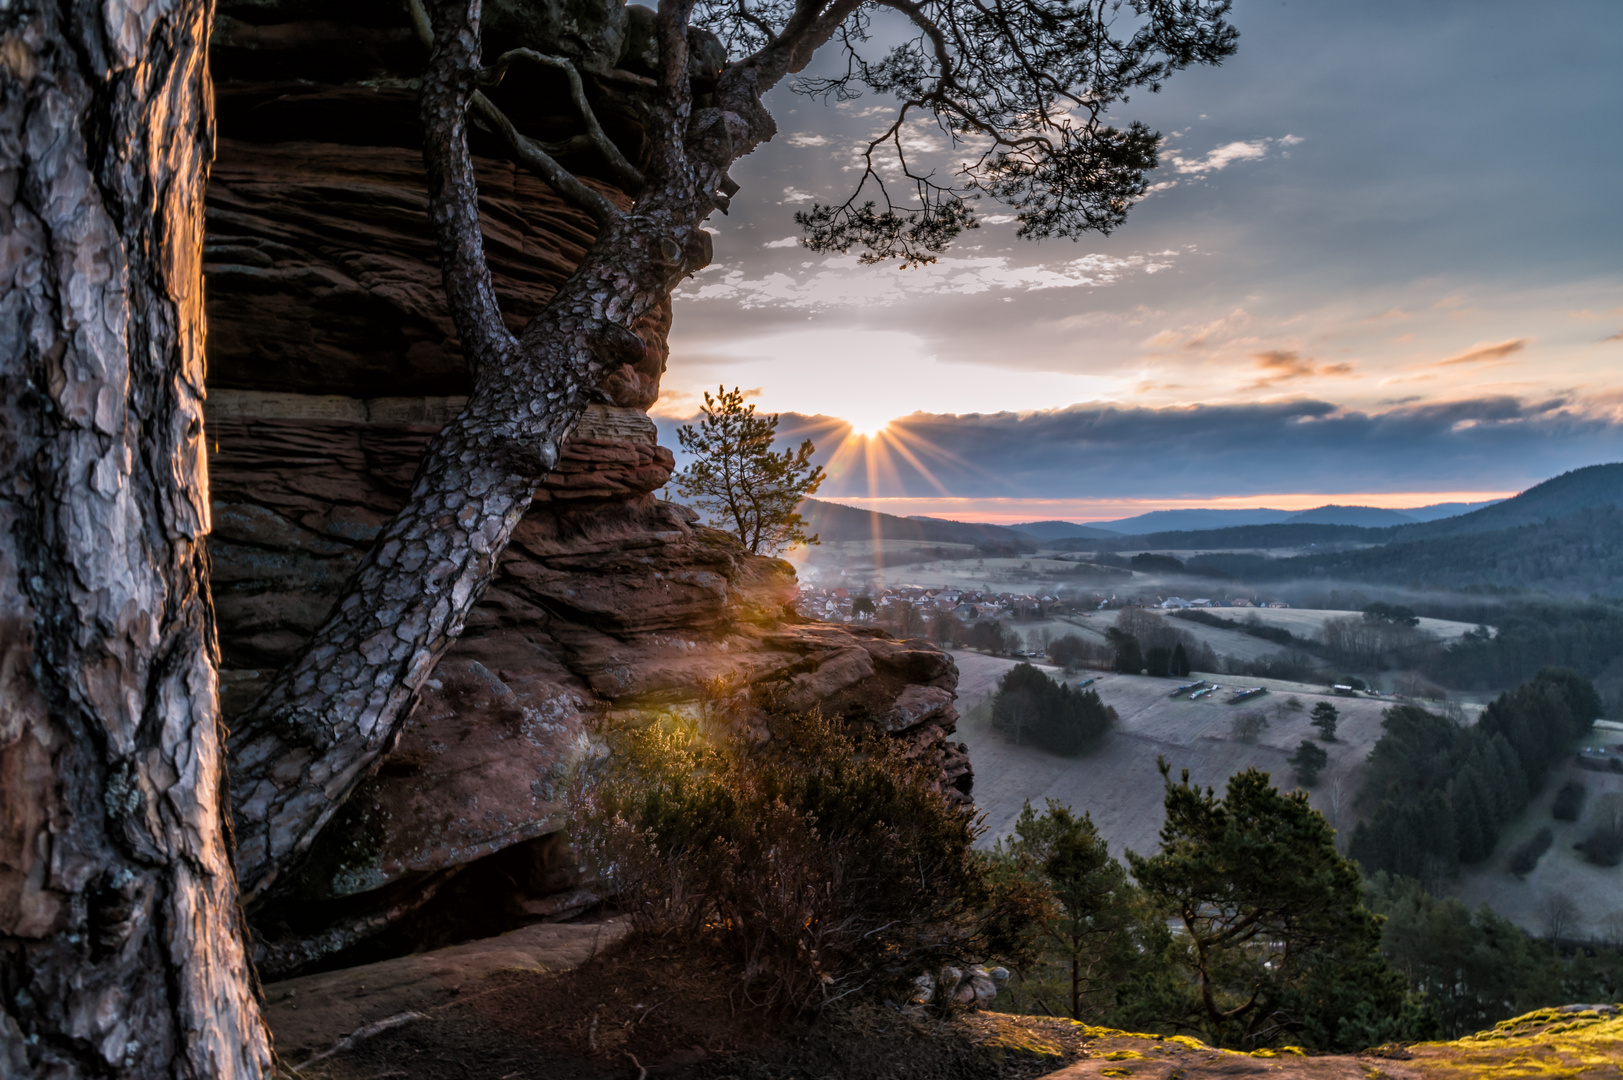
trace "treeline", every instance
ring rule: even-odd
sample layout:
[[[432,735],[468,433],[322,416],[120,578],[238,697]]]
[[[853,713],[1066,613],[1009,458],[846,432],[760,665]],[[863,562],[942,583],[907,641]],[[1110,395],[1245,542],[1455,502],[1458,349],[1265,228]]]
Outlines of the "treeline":
[[[1257,548],[1303,547],[1314,544],[1341,543],[1380,543],[1390,537],[1392,529],[1304,523],[1281,523],[1202,530],[1180,530],[1114,538],[1068,538],[1050,542],[1047,546],[1061,551],[1100,551],[1195,550],[1214,547]]]
[[[993,727],[1017,743],[1034,745],[1052,753],[1065,756],[1079,755],[1094,746],[1108,730],[1115,717],[1114,711],[1105,705],[1092,689],[1080,690],[1055,681],[1028,663],[1021,663],[1010,669],[1000,680],[991,705]]]
[[[1492,614],[1495,633],[1476,632],[1426,657],[1423,667],[1428,676],[1447,685],[1465,689],[1485,689],[1527,679],[1543,667],[1557,665],[1571,668],[1590,679],[1600,675],[1623,654],[1623,608],[1614,603],[1598,602],[1567,604],[1517,601]]]
[[[1212,627],[1232,630],[1277,644],[1288,646],[1300,646],[1306,644],[1286,628],[1266,625],[1257,620],[1241,621],[1217,615],[1208,609],[1190,608],[1171,611],[1172,616]]]
[[[1586,678],[1598,678],[1623,655],[1623,605],[1604,601],[1568,602],[1515,599],[1497,601],[1474,595],[1460,595],[1456,600],[1431,598],[1424,607],[1428,615],[1451,620],[1490,622],[1447,644],[1416,628],[1414,610],[1381,602],[1365,604],[1364,615],[1326,621],[1317,640],[1296,637],[1283,628],[1255,625],[1198,608],[1174,612],[1175,617],[1272,641],[1292,651],[1277,658],[1287,667],[1311,670],[1311,655],[1340,671],[1406,670],[1440,686],[1463,690],[1487,690],[1527,681],[1546,667],[1568,667]]]
[[[1451,588],[1481,583],[1590,595],[1614,593],[1623,577],[1623,509],[1605,505],[1538,525],[1399,543],[1330,555],[1316,555],[1276,560],[1268,570],[1278,579],[1316,576]]]
[[[1358,802],[1372,810],[1353,832],[1350,851],[1368,873],[1385,872],[1432,882],[1453,873],[1459,864],[1479,863],[1494,851],[1503,825],[1520,813],[1541,786],[1550,764],[1569,753],[1573,743],[1601,713],[1601,701],[1593,686],[1573,670],[1550,668],[1491,703],[1477,724],[1469,728],[1414,705],[1398,705],[1385,712],[1384,733],[1372,751]]]
[[[1111,856],[1092,820],[1052,801],[1040,815],[1027,803],[1011,835],[999,843],[991,858],[1006,874],[1039,884],[1050,898],[1051,912],[1042,925],[1042,953],[1010,981],[994,1006],[1019,1013],[1065,1015],[1087,1023],[1174,1035],[1194,1035],[1210,1043],[1249,1051],[1284,1044],[1324,1051],[1349,1051],[1397,1040],[1425,1038],[1434,1030],[1408,993],[1404,978],[1379,953],[1381,923],[1363,904],[1358,869],[1335,850],[1334,832],[1301,792],[1282,794],[1266,774],[1253,769],[1233,775],[1220,792],[1193,785],[1186,770],[1176,782],[1163,760],[1165,818],[1159,851],[1144,856],[1128,850],[1124,866]]]
[[[1623,576],[1623,511],[1613,505],[1585,509],[1559,520],[1498,530],[1394,542],[1395,531],[1333,526],[1279,525],[1137,538],[1137,546],[1171,549],[1360,545],[1349,549],[1282,558],[1231,551],[1205,551],[1180,564],[1183,572],[1192,576],[1253,582],[1277,582],[1322,579],[1443,588],[1463,588],[1491,583],[1498,588],[1538,590],[1581,595],[1614,595]],[[1290,530],[1331,529],[1324,536],[1293,535]]]
[[[1540,941],[1485,906],[1473,911],[1456,897],[1440,898],[1413,879],[1395,878],[1381,872],[1366,881],[1365,904],[1385,918],[1380,950],[1390,964],[1406,976],[1441,1038],[1455,1038],[1491,1027],[1500,1020],[1563,1001],[1615,1001],[1623,999],[1623,955],[1616,950],[1623,941],[1623,926],[1605,927],[1611,948],[1585,948],[1566,953]],[[1560,937],[1558,904],[1545,917],[1550,937]]]
[[[1217,1044],[1245,1049],[1284,1042],[1319,1050],[1355,1050],[1394,1041],[1461,1037],[1511,1017],[1566,1001],[1616,1001],[1623,997],[1623,913],[1607,917],[1583,949],[1562,950],[1579,928],[1570,902],[1547,905],[1544,942],[1485,907],[1473,911],[1456,898],[1440,898],[1417,880],[1378,873],[1366,879],[1334,851],[1333,832],[1300,792],[1283,796],[1264,774],[1250,770],[1232,777],[1222,793],[1168,782],[1160,852],[1147,858],[1127,851],[1124,865],[1114,860],[1092,820],[1050,800],[1043,814],[1026,805],[1012,834],[994,848],[994,866],[1033,879],[1050,894],[1051,909],[1039,939],[1043,948],[998,997],[997,1007],[1024,1014],[1048,1013],[1130,1030],[1197,1035]]]

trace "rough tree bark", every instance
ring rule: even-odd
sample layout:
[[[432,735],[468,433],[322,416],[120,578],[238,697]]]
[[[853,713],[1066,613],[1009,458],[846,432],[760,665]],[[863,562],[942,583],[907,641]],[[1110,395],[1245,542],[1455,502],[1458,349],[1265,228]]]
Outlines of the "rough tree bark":
[[[272,1060],[251,988],[223,814],[224,767],[218,720],[213,631],[203,539],[209,524],[203,435],[202,198],[213,134],[205,45],[212,5],[203,0],[133,5],[122,0],[14,0],[0,19],[0,327],[0,1076],[253,1077],[268,1075]]]
[[[479,4],[453,1],[432,8],[436,45],[422,85],[422,118],[433,223],[452,312],[474,380],[465,409],[432,442],[417,473],[410,498],[376,543],[299,659],[283,669],[238,725],[231,741],[239,874],[245,899],[256,900],[300,857],[351,791],[394,743],[414,698],[493,578],[501,552],[603,377],[646,347],[630,327],[665,299],[679,279],[709,262],[709,235],[700,226],[721,197],[727,166],[775,132],[760,96],[831,34],[856,2],[826,6],[789,44],[762,51],[751,65],[731,65],[716,92],[719,106],[693,112],[687,52],[691,0],[668,0],[658,9],[662,77],[639,98],[654,150],[632,210],[621,212],[602,199],[582,201],[599,222],[599,235],[575,273],[516,339],[502,321],[484,258],[472,164],[467,145],[467,115],[480,78]]]

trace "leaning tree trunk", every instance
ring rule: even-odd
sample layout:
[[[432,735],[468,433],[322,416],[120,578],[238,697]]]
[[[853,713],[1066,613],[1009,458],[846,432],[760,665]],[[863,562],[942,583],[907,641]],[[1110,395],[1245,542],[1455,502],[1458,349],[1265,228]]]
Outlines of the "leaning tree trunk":
[[[223,813],[223,768],[204,539],[209,523],[203,429],[202,203],[212,126],[205,46],[212,6],[205,1],[14,0],[0,25],[0,483],[0,1077],[262,1077],[272,1069],[268,1043],[251,987]]]
[[[710,255],[685,161],[654,161],[649,187],[630,214],[606,208],[597,238],[579,267],[517,338],[501,319],[483,250],[472,161],[467,148],[467,112],[479,69],[478,2],[437,1],[439,39],[423,82],[421,107],[432,220],[451,310],[473,379],[472,393],[460,414],[435,437],[420,464],[408,500],[379,537],[298,659],[279,672],[256,703],[238,721],[230,746],[240,882],[245,899],[260,899],[305,852],[342,803],[394,743],[417,693],[493,579],[503,550],[587,405],[598,396],[603,374],[639,359],[647,344],[630,328],[662,302],[683,273],[704,266]],[[679,131],[687,117],[685,75],[669,122]]]

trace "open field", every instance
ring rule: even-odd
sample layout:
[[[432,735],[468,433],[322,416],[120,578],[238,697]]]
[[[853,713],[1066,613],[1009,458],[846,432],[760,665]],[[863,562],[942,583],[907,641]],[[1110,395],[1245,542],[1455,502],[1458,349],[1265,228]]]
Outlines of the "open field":
[[[1221,786],[1229,776],[1252,766],[1266,770],[1285,788],[1295,786],[1288,758],[1299,742],[1313,734],[1308,715],[1316,701],[1330,700],[1342,714],[1338,742],[1325,744],[1331,760],[1309,797],[1333,824],[1350,825],[1350,802],[1363,763],[1380,732],[1381,714],[1390,701],[1329,696],[1320,688],[1276,681],[1209,676],[1223,685],[1271,686],[1271,693],[1251,702],[1229,705],[1226,692],[1198,702],[1166,697],[1180,681],[1106,673],[1094,685],[1104,701],[1118,710],[1120,724],[1093,753],[1078,759],[1060,758],[1030,747],[1016,746],[992,730],[983,703],[1013,661],[962,651],[955,654],[961,673],[959,738],[968,744],[975,771],[975,799],[987,822],[986,845],[1010,832],[1026,799],[1039,806],[1049,797],[1091,814],[1116,856],[1129,847],[1144,853],[1154,849],[1162,819],[1162,783],[1156,769],[1156,756],[1165,756],[1176,772],[1187,767],[1196,783]],[[1266,711],[1271,723],[1254,744],[1232,736],[1233,717],[1251,708]],[[1289,710],[1284,702],[1293,695],[1303,703],[1300,711]]]
[[[1593,771],[1571,764],[1551,770],[1544,789],[1520,818],[1507,825],[1494,854],[1480,866],[1463,871],[1454,891],[1471,908],[1484,904],[1534,933],[1545,933],[1544,906],[1551,896],[1566,896],[1576,903],[1580,913],[1570,937],[1608,936],[1604,920],[1615,913],[1623,917],[1623,867],[1599,867],[1585,861],[1572,845],[1588,836],[1596,824],[1597,804],[1607,793],[1623,797],[1623,774]],[[1518,879],[1506,869],[1512,851],[1544,827],[1551,828],[1555,841],[1525,880]],[[1584,784],[1588,791],[1583,813],[1578,822],[1558,821],[1551,816],[1551,805],[1557,791],[1569,780]],[[1623,740],[1618,732],[1595,732],[1589,741],[1594,745],[1615,744]]]
[[[1230,775],[1252,766],[1268,771],[1282,789],[1296,786],[1288,758],[1300,741],[1314,734],[1307,717],[1315,701],[1330,700],[1341,714],[1337,743],[1324,744],[1331,762],[1309,794],[1311,803],[1345,834],[1356,824],[1352,804],[1369,751],[1381,734],[1381,713],[1394,702],[1389,698],[1346,698],[1325,694],[1322,687],[1249,677],[1203,676],[1225,686],[1267,686],[1271,692],[1253,701],[1230,705],[1225,691],[1196,703],[1166,697],[1182,680],[1102,674],[1094,684],[1105,703],[1118,709],[1120,724],[1095,751],[1078,759],[1061,758],[1030,747],[1015,746],[991,728],[986,703],[1003,673],[1019,661],[960,650],[954,654],[960,670],[958,738],[968,744],[975,771],[975,798],[988,826],[984,847],[1010,833],[1026,799],[1039,808],[1048,797],[1090,814],[1118,858],[1126,847],[1144,853],[1154,850],[1162,818],[1162,784],[1154,762],[1163,754],[1177,772],[1187,767],[1196,783],[1221,787]],[[1580,909],[1574,937],[1608,933],[1603,920],[1623,908],[1623,867],[1605,868],[1589,864],[1571,847],[1595,828],[1598,801],[1608,793],[1623,797],[1623,775],[1569,766],[1555,768],[1527,812],[1506,827],[1496,852],[1480,866],[1464,870],[1448,889],[1472,908],[1485,904],[1534,934],[1545,933],[1544,906],[1551,895],[1568,895]],[[1552,828],[1554,844],[1524,881],[1507,872],[1510,853],[1544,826]],[[1589,789],[1583,815],[1577,823],[1555,821],[1549,813],[1555,792],[1571,778]],[[1271,723],[1254,744],[1232,737],[1232,717],[1250,708],[1265,710]],[[1588,740],[1595,745],[1623,742],[1618,732],[1596,732]],[[1470,723],[1480,714],[1481,705],[1461,705]],[[1303,702],[1300,712],[1284,708],[1291,695]]]
[[[1109,577],[1078,572],[1078,563],[1034,555],[1004,558],[978,558],[970,545],[928,544],[930,548],[962,552],[966,557],[878,566],[873,552],[877,549],[890,561],[926,546],[915,542],[888,540],[877,542],[834,542],[822,544],[806,555],[792,553],[803,581],[821,586],[868,585],[876,588],[914,585],[929,588],[1026,592],[1042,592],[1064,587],[1108,594],[1125,587],[1135,592],[1150,580],[1143,575]]]

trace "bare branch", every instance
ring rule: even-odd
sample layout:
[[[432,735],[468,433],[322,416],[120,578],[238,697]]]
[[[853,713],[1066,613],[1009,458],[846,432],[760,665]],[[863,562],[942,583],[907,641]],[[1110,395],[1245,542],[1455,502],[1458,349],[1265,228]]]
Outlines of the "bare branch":
[[[587,185],[548,154],[538,142],[520,133],[508,117],[482,94],[477,92],[472,95],[470,105],[473,113],[502,137],[518,162],[544,180],[566,199],[587,212],[601,227],[621,217],[621,212],[607,198]]]
[[[504,53],[489,70],[489,80],[482,76],[481,81],[486,85],[495,85],[514,61],[523,60],[563,71],[570,84],[572,98],[585,124],[592,143],[603,154],[622,182],[634,189],[640,189],[645,182],[641,173],[625,156],[603,130],[586,96],[583,82],[575,65],[565,58],[543,54],[529,48],[518,48]]]
[[[608,199],[588,186],[563,166],[538,142],[520,133],[503,112],[475,89],[467,98],[467,108],[504,140],[517,162],[544,180],[564,198],[589,214],[601,227],[617,219],[621,213]],[[424,44],[432,50],[436,48],[436,38],[422,0],[406,0],[415,31]],[[632,168],[602,132],[585,101],[583,89],[578,102],[583,108],[593,143],[607,154],[611,151],[628,168]],[[476,57],[470,57],[466,77],[472,83],[480,74]],[[460,134],[462,153],[466,157],[465,116]],[[572,85],[579,86],[579,77],[569,64]],[[425,154],[432,150],[432,139],[425,139]],[[473,191],[470,160],[468,181],[469,191]],[[482,239],[478,261],[483,266]],[[487,281],[489,276],[486,268],[483,273]],[[425,77],[424,92],[429,88]]]

